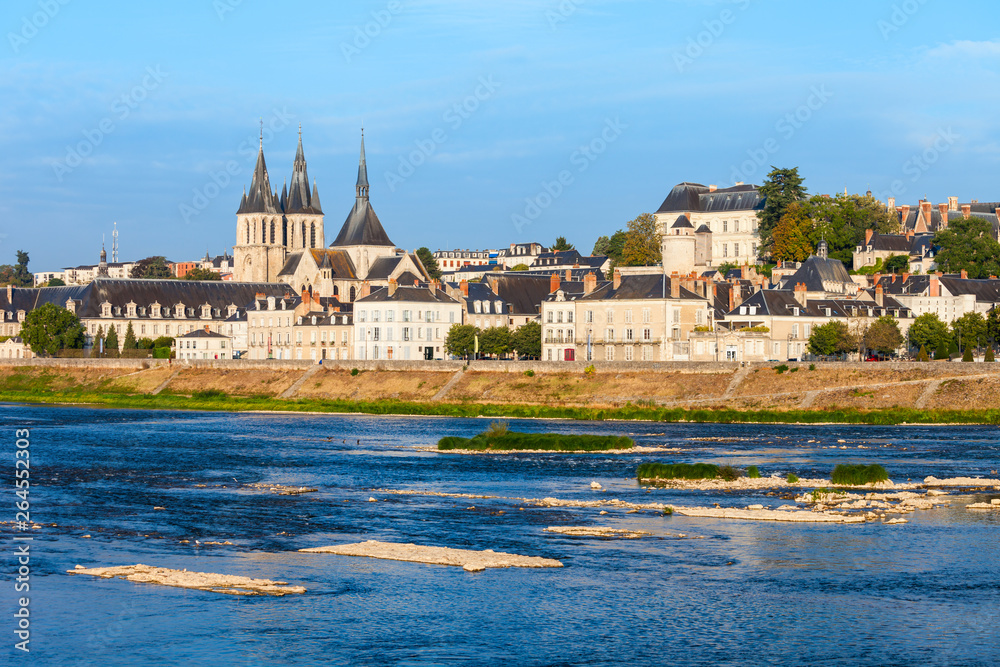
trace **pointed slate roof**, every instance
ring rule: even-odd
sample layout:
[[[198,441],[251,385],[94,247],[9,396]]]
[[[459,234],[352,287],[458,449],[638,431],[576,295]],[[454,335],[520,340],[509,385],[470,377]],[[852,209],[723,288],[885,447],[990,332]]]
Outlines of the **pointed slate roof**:
[[[298,145],[293,167],[293,173],[288,195],[286,213],[304,213],[321,215],[323,211],[319,208],[318,195],[314,200],[310,191],[307,170],[302,141],[301,129],[300,128]],[[315,182],[312,191],[316,192]]]
[[[369,188],[364,147],[364,140],[362,136],[358,178],[356,186],[356,201],[341,230],[331,247],[342,246],[389,246],[396,247],[394,243],[390,240],[370,204],[368,193]]]
[[[237,214],[260,213],[276,214],[280,212],[280,202],[272,192],[261,143],[259,152],[249,191],[245,195]]]

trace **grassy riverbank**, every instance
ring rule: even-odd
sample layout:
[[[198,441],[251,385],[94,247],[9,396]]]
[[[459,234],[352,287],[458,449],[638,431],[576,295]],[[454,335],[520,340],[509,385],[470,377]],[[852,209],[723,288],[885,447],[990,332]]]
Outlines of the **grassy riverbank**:
[[[489,451],[521,451],[538,450],[568,452],[590,452],[632,449],[634,442],[631,438],[623,436],[574,435],[562,434],[536,434],[516,432],[490,433],[486,432],[470,438],[465,438],[450,436],[442,438],[438,443],[438,449],[443,451],[456,450]]]
[[[390,400],[377,401],[315,398],[282,399],[269,395],[235,396],[216,391],[184,395],[165,392],[157,395],[122,392],[41,389],[24,391],[0,390],[0,402],[94,405],[112,408],[226,411],[238,412],[259,411],[339,413],[465,417],[543,418],[583,420],[635,420],[673,422],[721,423],[835,423],[881,425],[912,424],[1000,424],[1000,409],[968,410],[923,410],[908,408],[890,408],[866,411],[850,408],[834,410],[708,409],[665,408],[631,404],[599,408],[514,404],[490,404],[463,402],[425,402]]]

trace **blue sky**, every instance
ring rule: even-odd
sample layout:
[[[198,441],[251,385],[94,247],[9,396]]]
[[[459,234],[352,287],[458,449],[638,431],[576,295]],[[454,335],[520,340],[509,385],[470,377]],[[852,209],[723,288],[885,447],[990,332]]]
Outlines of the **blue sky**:
[[[265,153],[273,185],[290,178],[300,122],[310,177],[319,184],[328,240],[333,240],[353,203],[360,129],[364,124],[373,205],[393,241],[403,248],[480,248],[565,235],[583,251],[642,212],[655,211],[672,186],[684,180],[719,185],[762,181],[770,166],[798,167],[812,193],[873,191],[884,198],[895,190],[898,201],[999,200],[1000,114],[998,7],[995,2],[881,1],[510,0],[500,3],[442,0],[323,2],[316,0],[176,0],[169,2],[6,0],[0,14],[0,263],[13,262],[15,249],[29,250],[33,272],[96,261],[102,239],[118,221],[122,259],[162,254],[177,262],[222,252],[235,242],[235,210],[252,171],[261,117],[265,123]]]

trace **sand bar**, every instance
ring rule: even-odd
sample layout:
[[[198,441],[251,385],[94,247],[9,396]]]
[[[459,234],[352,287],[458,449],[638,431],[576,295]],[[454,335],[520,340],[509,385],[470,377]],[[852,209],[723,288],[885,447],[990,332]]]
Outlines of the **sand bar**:
[[[487,568],[506,568],[510,567],[539,568],[564,567],[558,560],[512,554],[489,550],[479,551],[399,543],[372,541],[359,543],[300,549],[301,552],[356,556],[399,561],[456,566],[462,567],[468,571],[480,571]]]
[[[68,574],[83,574],[106,578],[119,578],[138,583],[145,583],[200,590],[235,595],[263,595],[280,596],[306,593],[306,588],[299,586],[290,586],[286,582],[263,579],[255,579],[247,577],[162,568],[140,564],[129,566],[122,566],[87,568],[77,565],[74,570],[68,570]]]

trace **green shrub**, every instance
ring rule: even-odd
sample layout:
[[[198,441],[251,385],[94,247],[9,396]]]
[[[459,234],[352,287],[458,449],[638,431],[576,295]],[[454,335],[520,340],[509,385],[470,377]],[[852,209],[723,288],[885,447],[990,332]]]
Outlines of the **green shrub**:
[[[171,358],[172,349],[168,347],[157,347],[153,349],[153,358],[160,359],[167,359]]]
[[[594,365],[590,365],[585,368],[584,373],[586,376],[591,377],[596,374],[596,369]]]
[[[789,370],[789,368],[786,364],[782,364],[772,369],[776,371],[776,373],[780,375]]]
[[[210,389],[201,391],[192,393],[192,398],[201,400],[208,399],[216,399],[229,397],[227,393],[217,389]]]
[[[492,434],[488,431],[470,438],[450,437],[441,438],[438,443],[438,450],[464,449],[482,451],[508,451],[531,450],[566,451],[600,451],[630,449],[635,445],[632,439],[624,436],[573,435],[555,434],[539,434],[505,431],[501,434]]]
[[[834,469],[831,475],[832,484],[848,486],[859,486],[886,481],[889,477],[885,468],[877,464],[866,465],[860,464],[838,464]]]
[[[790,372],[793,373],[797,372],[799,369],[799,367],[794,367],[790,369]]]
[[[747,468],[747,476],[752,479],[757,479],[761,478],[758,466],[751,466]]]
[[[984,362],[995,362],[995,354],[992,345],[987,346],[984,358]]]
[[[963,354],[962,359],[963,362],[973,362],[974,360],[972,348],[967,346]]]
[[[790,484],[794,484],[799,482],[800,481],[798,477],[794,474],[791,473],[787,475],[786,482]]]
[[[673,514],[673,508],[669,506],[668,506],[663,509],[663,516],[672,516]]]
[[[816,365],[814,364],[810,364],[809,366],[809,370],[811,371],[815,371],[816,369]]]
[[[639,466],[637,472],[637,479],[680,479],[691,480],[714,479],[719,477],[719,466],[704,463],[690,464],[676,464],[644,463]]]
[[[725,481],[731,482],[742,476],[742,471],[729,464],[718,467],[718,476]]]
[[[530,369],[525,371],[524,372],[523,374],[527,377],[534,377],[535,374],[533,370]]]
[[[930,361],[929,355],[924,345],[921,345],[920,349],[917,356],[917,361],[926,362]]]
[[[351,373],[352,376],[357,376],[360,374],[360,370],[357,368],[352,368]]]
[[[509,431],[509,423],[505,421],[499,420],[491,422],[490,426],[482,435],[486,437],[501,437],[507,435]]]

